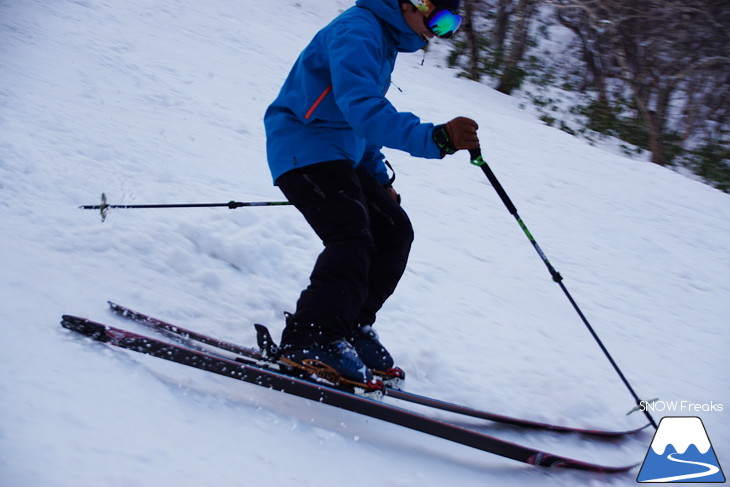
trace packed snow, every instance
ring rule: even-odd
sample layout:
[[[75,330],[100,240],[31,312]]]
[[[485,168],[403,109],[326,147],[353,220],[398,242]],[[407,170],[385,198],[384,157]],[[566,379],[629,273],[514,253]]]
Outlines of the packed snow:
[[[2,275],[0,378],[0,484],[8,487],[266,485],[289,486],[521,486],[634,485],[638,469],[612,476],[533,467],[334,408],[146,356],[108,348],[59,327],[64,312],[134,329],[106,309],[107,298],[191,329],[246,345],[255,344],[253,322],[267,323],[277,336],[307,279],[321,244],[294,207],[111,210],[106,221],[78,205],[99,203],[102,191],[116,204],[185,203],[282,200],[267,171],[262,117],[301,49],[321,26],[353,3],[349,0],[250,2],[170,0],[8,0],[0,3],[0,263]],[[479,121],[483,152],[529,228],[640,397],[661,399],[653,416],[701,416],[721,465],[730,466],[730,390],[727,380],[730,312],[730,196],[671,171],[596,147],[542,124],[517,101],[446,69],[441,44],[427,54],[400,55],[389,96],[397,108],[438,124],[463,114]],[[376,329],[407,374],[408,390],[503,414],[582,427],[630,429],[646,422],[641,412],[626,416],[634,400],[480,170],[462,153],[440,160],[415,159],[399,151],[385,151],[398,174],[395,184],[417,232],[409,266],[399,288],[380,313]],[[521,430],[468,420],[479,431],[556,453],[610,465],[641,464],[652,440],[652,430],[614,442]],[[671,411],[672,404],[700,406]]]

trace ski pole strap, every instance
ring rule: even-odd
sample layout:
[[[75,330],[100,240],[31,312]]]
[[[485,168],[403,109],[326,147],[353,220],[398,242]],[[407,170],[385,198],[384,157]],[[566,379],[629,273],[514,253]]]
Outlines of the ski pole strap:
[[[389,168],[393,175],[390,178],[386,186],[392,186],[392,185],[396,178],[396,174],[394,169],[390,163],[386,160],[384,159],[383,161],[385,165]]]

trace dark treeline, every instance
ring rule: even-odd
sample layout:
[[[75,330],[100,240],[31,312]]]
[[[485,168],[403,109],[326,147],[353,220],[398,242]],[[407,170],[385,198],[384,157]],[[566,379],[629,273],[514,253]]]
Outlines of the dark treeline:
[[[724,191],[730,191],[730,149],[728,143],[730,99],[730,3],[725,0],[463,0],[464,25],[455,41],[450,63],[463,69],[463,76],[491,84],[502,93],[511,94],[526,82],[548,84],[586,94],[581,104],[572,108],[572,113],[579,114],[584,126],[576,129],[561,121],[560,127],[573,133],[588,131],[614,136],[651,153],[651,159],[655,164],[684,166]],[[564,49],[558,52],[540,49],[557,29],[572,33]],[[549,123],[558,122],[551,117]]]

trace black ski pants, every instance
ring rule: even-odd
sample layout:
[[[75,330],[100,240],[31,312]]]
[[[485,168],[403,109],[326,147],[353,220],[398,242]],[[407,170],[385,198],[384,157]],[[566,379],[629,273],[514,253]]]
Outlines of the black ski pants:
[[[413,229],[407,214],[389,192],[364,170],[353,168],[352,163],[346,159],[319,163],[285,173],[276,182],[283,193],[303,215],[324,244],[324,249],[318,257],[310,277],[310,284],[301,293],[294,313],[288,320],[282,338],[282,344],[292,346],[306,345],[314,341],[328,341],[349,336],[357,326],[373,324],[377,312],[395,289],[405,269],[413,238]]]

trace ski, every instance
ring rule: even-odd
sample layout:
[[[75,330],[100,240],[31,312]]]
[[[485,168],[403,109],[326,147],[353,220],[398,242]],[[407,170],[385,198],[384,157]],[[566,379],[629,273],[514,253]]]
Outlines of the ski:
[[[559,425],[517,418],[467,407],[441,400],[385,386],[383,390],[384,395],[396,399],[474,418],[519,427],[561,433],[567,433],[587,435],[608,438],[615,438],[635,434],[646,428],[649,424],[633,429],[616,431],[582,428]],[[261,350],[238,345],[204,335],[169,323],[110,301],[109,305],[112,310],[123,317],[137,322],[145,326],[182,341],[187,346],[193,345],[189,341],[198,342],[251,360],[258,365],[272,365],[277,363],[270,358],[271,354],[265,350],[273,345],[273,341],[266,327],[262,325],[256,325]]]
[[[255,364],[232,360],[180,345],[167,342],[79,317],[64,315],[60,324],[65,328],[109,345],[145,354],[293,395],[354,412],[497,455],[535,466],[583,470],[598,473],[623,473],[639,465],[619,466],[605,466],[558,455],[503,440],[472,430],[445,422],[408,410],[322,384],[300,379]]]

